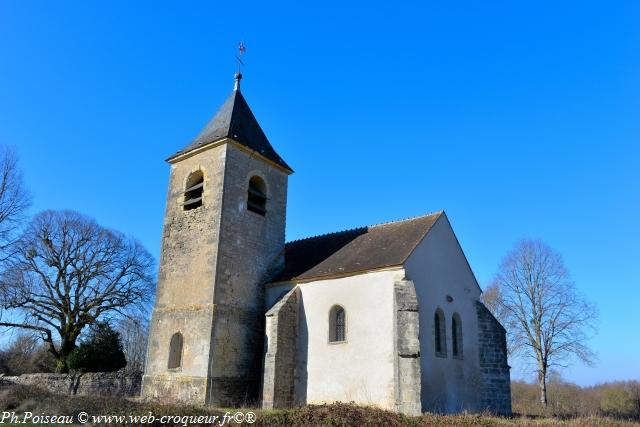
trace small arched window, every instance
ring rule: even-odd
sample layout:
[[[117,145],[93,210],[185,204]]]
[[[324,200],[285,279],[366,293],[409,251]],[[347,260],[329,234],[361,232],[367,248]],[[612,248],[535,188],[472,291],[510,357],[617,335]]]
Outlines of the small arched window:
[[[455,358],[461,359],[463,355],[462,334],[461,322],[460,317],[457,312],[453,314],[452,321],[452,356]]]
[[[168,365],[168,369],[173,369],[180,368],[182,363],[183,337],[180,332],[176,332],[171,338],[170,343]]]
[[[197,208],[203,205],[203,200],[204,178],[203,172],[199,170],[192,173],[187,180],[186,185],[184,196],[184,202],[183,206],[184,210],[189,210]]]
[[[441,357],[447,357],[446,342],[446,330],[444,314],[441,309],[437,309],[434,316],[434,330],[435,352],[436,356]]]
[[[346,341],[346,314],[344,308],[338,305],[332,307],[330,311],[329,322],[329,342],[334,343],[342,342]]]
[[[247,209],[263,216],[266,214],[266,205],[267,197],[266,186],[263,180],[258,176],[253,176],[249,182],[247,202]]]

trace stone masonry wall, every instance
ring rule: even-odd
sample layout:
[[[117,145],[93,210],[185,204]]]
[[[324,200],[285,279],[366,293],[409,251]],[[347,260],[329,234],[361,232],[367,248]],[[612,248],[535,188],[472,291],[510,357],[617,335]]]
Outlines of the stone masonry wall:
[[[510,368],[507,363],[507,356],[505,330],[486,307],[478,300],[476,306],[478,321],[478,334],[480,367],[482,379],[481,402],[482,408],[498,414],[511,414]]]
[[[395,285],[396,335],[397,358],[396,383],[396,410],[407,415],[421,415],[421,373],[418,304],[414,284],[410,281],[397,281]]]
[[[226,144],[211,148],[172,165],[164,220],[156,302],[151,323],[142,395],[147,398],[171,402],[179,401],[202,404],[206,403],[210,363],[210,347],[214,316],[217,310],[214,304],[214,282],[217,262],[226,155]],[[203,204],[199,208],[188,210],[183,209],[185,187],[190,174],[199,170],[203,172],[204,178]],[[183,335],[182,365],[178,368],[169,370],[167,365],[171,338],[177,331]]]
[[[109,373],[65,374],[52,374],[48,373],[26,374],[19,376],[4,376],[0,377],[0,385],[13,384],[35,386],[55,394],[70,395],[131,396],[137,396],[140,394],[142,373],[132,373],[114,372]]]
[[[284,260],[284,236],[287,184],[287,173],[247,152],[229,139],[217,145],[172,164],[163,233],[157,296],[150,329],[150,335],[142,394],[146,398],[223,406],[237,406],[255,403],[258,397],[263,341],[264,316],[262,287],[271,272],[281,267]],[[267,187],[266,216],[247,211],[247,192],[250,178],[255,175],[261,176]],[[203,206],[187,211],[183,209],[185,185],[190,174],[200,169],[204,175]],[[167,365],[171,336],[179,331],[183,336],[182,365],[169,370]]]
[[[266,313],[264,370],[262,388],[262,407],[266,409],[281,408],[286,408],[294,405],[295,389],[294,391],[297,347],[296,349],[298,330],[298,318],[300,295],[300,290],[296,287],[290,291]]]
[[[264,307],[263,284],[268,282],[270,274],[281,268],[284,262],[284,250],[287,186],[288,174],[266,162],[234,143],[225,144],[227,148],[217,261],[214,298],[216,309],[211,347],[210,392],[208,403],[218,406],[237,406],[257,403],[259,396],[264,336]],[[249,182],[253,176],[258,176],[265,182],[267,195],[265,216],[247,210],[247,198]]]

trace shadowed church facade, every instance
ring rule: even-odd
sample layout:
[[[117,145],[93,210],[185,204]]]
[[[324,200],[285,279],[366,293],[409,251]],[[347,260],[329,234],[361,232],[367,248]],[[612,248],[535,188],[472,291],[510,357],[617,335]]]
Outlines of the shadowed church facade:
[[[480,411],[511,413],[509,368],[507,364],[504,329],[479,300],[480,289],[444,211],[407,219],[284,243],[288,176],[294,171],[273,149],[240,91],[241,74],[236,74],[235,90],[193,142],[167,159],[171,170],[163,232],[157,296],[152,318],[142,394],[145,398],[220,406],[256,404],[269,408],[338,401],[372,404],[402,413]]]

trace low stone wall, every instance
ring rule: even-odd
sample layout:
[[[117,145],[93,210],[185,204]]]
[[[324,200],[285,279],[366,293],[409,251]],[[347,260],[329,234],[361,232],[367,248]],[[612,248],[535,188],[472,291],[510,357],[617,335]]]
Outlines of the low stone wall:
[[[0,377],[0,384],[15,384],[35,386],[55,394],[78,395],[123,396],[139,396],[141,385],[142,373],[120,372],[108,373],[64,374],[41,373],[31,374],[26,374],[18,376],[4,376]]]

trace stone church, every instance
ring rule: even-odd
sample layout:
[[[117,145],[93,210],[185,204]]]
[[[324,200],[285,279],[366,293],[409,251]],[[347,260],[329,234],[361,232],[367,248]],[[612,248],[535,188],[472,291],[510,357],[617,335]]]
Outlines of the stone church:
[[[443,210],[404,220],[358,228],[285,243],[287,184],[293,170],[272,147],[240,91],[241,74],[236,74],[234,91],[193,142],[167,159],[171,169],[164,224],[156,303],[152,318],[142,393],[144,398],[221,406],[259,405],[270,408],[339,401],[374,405],[412,415],[427,411],[449,413],[486,410],[505,414],[511,412],[509,368],[506,355],[505,330],[480,301],[481,290]]]

